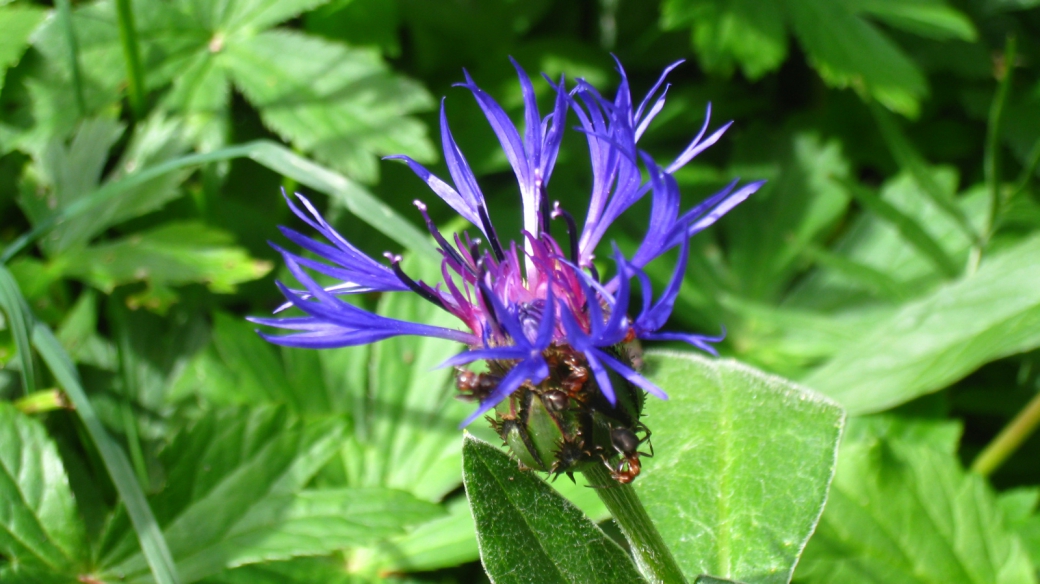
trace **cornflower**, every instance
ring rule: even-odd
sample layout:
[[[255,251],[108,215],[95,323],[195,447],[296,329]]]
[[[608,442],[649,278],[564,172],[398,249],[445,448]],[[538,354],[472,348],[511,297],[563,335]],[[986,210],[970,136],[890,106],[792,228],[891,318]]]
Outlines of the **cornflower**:
[[[297,332],[281,336],[260,333],[270,342],[291,347],[326,348],[365,344],[400,335],[436,337],[464,343],[469,348],[444,363],[456,367],[481,360],[488,361],[489,372],[478,379],[471,373],[458,385],[480,404],[462,427],[510,399],[495,425],[506,441],[531,415],[531,403],[537,396],[562,431],[550,447],[521,460],[544,470],[567,471],[576,461],[607,457],[610,443],[625,458],[645,439],[632,441],[641,424],[642,390],[666,400],[666,393],[639,373],[622,347],[636,339],[682,341],[714,354],[712,345],[723,337],[661,331],[672,311],[684,277],[691,239],[757,190],[763,182],[733,183],[681,214],[680,193],[673,173],[719,140],[731,122],[708,135],[711,107],[699,132],[678,157],[662,168],[637,144],[665,103],[667,76],[681,61],[668,67],[637,106],[633,103],[626,74],[618,62],[621,83],[612,101],[580,78],[572,90],[547,78],[555,94],[552,111],[541,117],[530,77],[515,61],[524,103],[524,126],[522,134],[500,105],[466,74],[464,83],[487,118],[517,178],[523,210],[523,229],[518,240],[506,241],[496,231],[472,169],[451,134],[442,99],[440,111],[440,136],[452,186],[406,155],[386,157],[406,163],[438,197],[481,231],[481,237],[444,236],[431,219],[424,202],[415,202],[442,256],[442,281],[433,284],[412,278],[401,269],[399,256],[387,253],[388,264],[373,260],[331,227],[307,199],[296,194],[300,207],[286,196],[291,211],[329,241],[325,244],[283,226],[286,238],[325,261],[314,260],[277,247],[303,291],[278,284],[290,304],[306,314],[301,317],[252,319],[257,323]],[[551,206],[547,192],[569,112],[573,111],[588,142],[593,177],[590,201],[580,232],[575,218],[557,203]],[[459,319],[464,329],[446,328],[381,316],[342,300],[341,296],[368,292],[413,292]],[[652,198],[647,235],[630,259],[613,247],[613,276],[602,279],[592,260],[611,223],[649,192]],[[645,265],[678,246],[678,261],[666,287],[655,300]],[[608,412],[609,440],[599,447],[589,442],[594,411]],[[550,233],[550,221],[563,220],[568,238],[561,246]],[[625,383],[626,402],[629,413],[609,413],[619,405],[617,385]],[[332,287],[319,286],[307,269],[341,281]],[[630,303],[633,281],[640,287],[642,302],[636,315]],[[526,434],[512,442],[529,444]],[[558,462],[546,464],[549,451]]]

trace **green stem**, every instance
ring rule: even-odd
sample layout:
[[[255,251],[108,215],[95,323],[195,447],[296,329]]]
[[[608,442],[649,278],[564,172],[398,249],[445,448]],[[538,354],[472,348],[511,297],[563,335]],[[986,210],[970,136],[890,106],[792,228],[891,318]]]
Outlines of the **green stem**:
[[[32,414],[43,413],[60,409],[70,409],[71,405],[65,396],[59,389],[52,388],[34,392],[22,397],[14,402],[14,406],[20,411],[25,414]]]
[[[685,584],[686,580],[682,572],[644,508],[631,485],[619,483],[612,478],[608,470],[601,464],[590,464],[582,471],[590,486],[596,489],[597,493],[608,509],[630,543],[637,564],[644,576],[653,584]]]
[[[1004,73],[990,109],[988,123],[984,159],[984,173],[990,197],[990,211],[983,237],[983,244],[991,236],[998,220],[1003,200],[1000,193],[1000,134],[1003,115],[1010,89],[1016,55],[1017,42],[1015,36],[1009,36],[1006,43],[1004,58]]]
[[[120,38],[127,67],[129,101],[135,118],[139,119],[144,115],[145,107],[144,75],[141,63],[139,47],[134,19],[130,0],[116,0],[116,6]]]
[[[74,93],[80,117],[86,116],[87,110],[83,88],[82,77],[78,55],[78,45],[73,27],[70,0],[56,0],[60,21],[67,41]]]
[[[989,475],[1002,465],[1037,428],[1040,423],[1040,393],[1037,393],[1026,406],[997,436],[978,456],[972,464],[971,470],[985,476]]]

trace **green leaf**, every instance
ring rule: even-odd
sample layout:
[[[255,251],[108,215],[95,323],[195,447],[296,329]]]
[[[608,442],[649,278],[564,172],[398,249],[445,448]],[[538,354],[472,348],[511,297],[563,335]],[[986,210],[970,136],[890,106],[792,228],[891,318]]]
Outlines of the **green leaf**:
[[[338,548],[357,534],[357,526],[338,513],[351,509],[339,494],[305,493],[303,488],[336,451],[343,434],[342,424],[329,420],[304,425],[279,408],[257,408],[252,412],[236,410],[208,414],[189,430],[181,433],[161,458],[168,471],[167,487],[152,499],[159,522],[185,582],[191,582],[231,566],[299,555],[318,555]],[[117,518],[101,562],[106,574],[123,574],[133,582],[147,578],[146,566],[130,535],[117,527],[126,523]],[[296,529],[307,536],[296,541],[286,536]],[[406,518],[417,508],[401,501]],[[372,525],[373,538],[379,537],[378,523]],[[368,512],[363,505],[355,509],[362,517]]]
[[[292,560],[249,565],[226,571],[205,579],[202,584],[360,584],[354,573],[340,558],[297,558]]]
[[[103,370],[114,371],[117,367],[117,356],[115,347],[98,334],[97,293],[87,288],[67,312],[56,333],[58,339],[73,361],[93,366]]]
[[[166,542],[124,452],[108,434],[96,413],[80,382],[77,370],[53,333],[44,324],[36,323],[33,329],[33,344],[57,381],[58,385],[64,390],[98,451],[131,521],[136,539],[140,545],[153,578],[159,584],[176,584],[181,581]]]
[[[855,219],[848,231],[832,248],[835,255],[892,279],[905,298],[916,298],[928,294],[947,281],[931,261],[908,241],[893,224],[872,213],[864,213]],[[880,198],[914,223],[942,248],[944,254],[958,264],[965,265],[973,239],[958,226],[958,222],[941,209],[924,191],[909,173],[902,173],[882,184]],[[869,292],[862,282],[836,270],[829,269],[810,274],[784,301],[813,310],[846,310],[850,308],[877,307],[878,296]],[[962,212],[981,222],[988,204],[985,188],[971,188],[955,201]],[[932,179],[951,201],[959,178],[951,168],[937,168],[930,173]],[[831,348],[838,350],[843,344]]]
[[[373,156],[407,152],[425,160],[435,159],[435,152],[426,140],[424,124],[405,115],[431,108],[434,102],[420,85],[389,73],[374,50],[354,49],[285,30],[265,32],[228,46],[222,57],[230,77],[247,98],[258,108],[265,123],[285,139],[302,149],[313,152],[316,158],[364,182],[372,182],[378,175],[378,160]]]
[[[463,477],[477,529],[482,562],[493,582],[582,582],[642,582],[632,562],[621,548],[578,510],[530,471],[520,471],[516,461],[490,444],[467,435],[463,447]]]
[[[370,566],[356,565],[356,572],[365,573],[367,567],[374,572],[403,572],[430,571],[459,565],[479,559],[479,551],[475,535],[474,520],[467,499],[459,497],[447,504],[447,515],[424,524],[404,535],[392,538],[376,546],[374,555],[369,559]]]
[[[1021,542],[1007,527],[997,502],[981,476],[965,473],[953,453],[894,438],[877,438],[845,441],[841,449],[838,468],[825,513],[799,564],[798,580],[807,583],[939,582],[963,584],[1033,584],[1037,580]]]
[[[76,218],[82,221],[87,212],[117,204],[121,200],[152,181],[187,168],[206,163],[248,157],[278,173],[334,197],[349,210],[395,241],[429,259],[438,257],[427,236],[364,188],[343,176],[295,154],[280,144],[265,140],[259,140],[207,153],[187,155],[170,160],[133,172],[110,182],[64,207],[38,219],[32,230],[19,236],[0,253],[0,263],[6,262],[30,243],[61,224]]]
[[[911,116],[917,115],[920,100],[927,94],[927,82],[918,67],[886,36],[875,26],[854,12],[847,3],[830,0],[797,0],[787,4],[791,26],[809,59],[826,83],[834,87],[851,87],[876,99],[890,109]]]
[[[48,13],[45,9],[34,6],[18,5],[20,6],[0,6],[0,90],[3,89],[7,69],[17,64],[28,45],[29,36]]]
[[[67,276],[82,280],[106,292],[111,292],[116,286],[143,280],[153,287],[175,286],[191,283],[203,283],[215,293],[232,293],[236,284],[260,278],[272,268],[270,262],[252,259],[243,248],[235,246],[232,235],[198,222],[167,222],[155,229],[116,240],[66,252],[54,258],[59,270]]]
[[[956,39],[971,42],[976,40],[977,32],[972,22],[962,13],[946,5],[940,0],[852,0],[856,10],[872,16],[892,26],[921,36],[939,40],[949,40]]]
[[[961,270],[955,261],[947,255],[944,249],[929,234],[926,230],[915,222],[913,218],[905,214],[872,191],[851,180],[842,180],[841,183],[852,196],[865,208],[894,227],[906,241],[910,244],[919,252],[933,262],[936,268],[950,278],[958,276]]]
[[[720,1],[715,0],[667,0],[662,7],[662,26],[668,30],[692,26],[691,39],[701,66],[706,70],[728,73],[734,68],[734,61],[740,65],[744,75],[751,79],[757,79],[779,67],[787,56],[787,39],[783,4],[778,2],[761,2],[754,0]]]
[[[736,362],[711,360],[688,354],[654,352],[647,355],[647,375],[669,394],[669,401],[647,400],[645,419],[652,429],[655,456],[644,461],[643,474],[635,483],[637,493],[686,576],[704,574],[741,580],[752,584],[787,583],[805,543],[820,517],[834,470],[837,446],[845,416],[840,408],[827,399],[781,378],[767,375]]]
[[[854,342],[842,348],[831,360],[804,379],[804,383],[836,399],[851,413],[869,413],[883,410],[945,387],[989,361],[1040,346],[1040,275],[1036,268],[1036,258],[1040,256],[1040,237],[1034,236],[985,260],[979,270],[972,276],[944,285],[925,297],[906,305]]]
[[[17,577],[20,571],[23,577],[34,572],[48,572],[62,575],[69,581],[88,571],[89,555],[83,522],[78,515],[66,474],[55,444],[50,439],[41,423],[19,412],[8,403],[0,402],[0,502],[0,567],[7,562]]]
[[[52,224],[50,236],[41,240],[41,246],[47,254],[53,256],[63,251],[79,248],[109,227],[157,209],[180,194],[177,187],[188,174],[182,169],[152,177],[147,181],[119,183],[122,178],[140,168],[156,165],[182,153],[186,147],[177,122],[155,115],[137,126],[127,147],[116,168],[104,182],[112,194],[102,200],[90,201],[102,189],[102,173],[109,160],[109,151],[125,132],[122,124],[110,118],[94,118],[83,121],[68,146],[60,137],[52,138],[41,152],[34,156],[36,163],[23,181],[19,203],[35,226]],[[71,212],[85,204],[90,206],[91,214],[84,215]]]
[[[36,390],[35,369],[30,341],[32,333],[33,318],[30,310],[11,272],[4,268],[0,267],[0,308],[7,320],[7,326],[10,330],[15,342],[21,369],[23,392],[28,395]]]

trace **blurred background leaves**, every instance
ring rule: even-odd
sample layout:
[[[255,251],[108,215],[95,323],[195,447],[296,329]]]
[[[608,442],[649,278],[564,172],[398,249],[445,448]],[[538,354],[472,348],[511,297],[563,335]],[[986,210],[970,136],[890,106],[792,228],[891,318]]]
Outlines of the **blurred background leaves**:
[[[618,82],[609,51],[621,59],[638,96],[671,61],[688,60],[670,76],[669,102],[640,145],[663,161],[681,149],[700,126],[710,101],[715,122],[737,121],[724,140],[676,175],[689,205],[738,177],[770,181],[754,197],[696,240],[671,327],[729,333],[722,353],[824,392],[852,413],[839,453],[833,496],[794,576],[799,582],[1035,582],[1040,553],[1038,438],[1025,436],[982,473],[966,471],[981,451],[1040,394],[1040,315],[1037,305],[1040,203],[1034,181],[1040,154],[1040,4],[1032,0],[661,0],[508,1],[419,0],[0,1],[0,314],[0,398],[0,459],[0,498],[27,502],[0,517],[0,577],[5,581],[321,582],[481,582],[473,520],[462,492],[462,438],[456,427],[470,406],[453,399],[452,371],[432,368],[458,347],[434,340],[395,339],[370,347],[314,352],[278,348],[261,341],[242,317],[268,313],[282,302],[272,280],[288,278],[267,241],[284,243],[275,226],[293,223],[279,189],[307,193],[334,225],[371,254],[406,251],[409,272],[437,278],[436,264],[411,201],[422,198],[442,226],[452,216],[404,166],[379,162],[379,156],[403,152],[438,168],[436,98],[444,94],[453,132],[481,180],[500,233],[516,233],[518,198],[509,166],[470,95],[454,87],[464,68],[516,118],[522,98],[506,57],[513,56],[530,72],[583,77],[605,90]],[[590,183],[584,138],[573,132],[565,140],[549,195],[574,210],[584,207]],[[401,294],[356,299],[379,313],[449,325],[433,307]],[[636,205],[608,237],[630,252],[644,236],[650,205]],[[607,518],[590,488],[554,485],[596,522]],[[658,285],[671,275],[664,261],[647,269]],[[646,488],[653,490],[655,458],[646,460]],[[548,99],[549,84],[535,78],[539,98]]]

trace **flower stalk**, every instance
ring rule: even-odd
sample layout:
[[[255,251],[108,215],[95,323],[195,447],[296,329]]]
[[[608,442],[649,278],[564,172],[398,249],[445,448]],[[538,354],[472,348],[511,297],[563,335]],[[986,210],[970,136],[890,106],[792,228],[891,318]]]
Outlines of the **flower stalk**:
[[[604,465],[597,464],[589,464],[581,471],[591,487],[595,488],[598,495],[612,515],[631,546],[633,556],[640,570],[651,584],[685,584],[686,580],[681,570],[631,485],[616,482]]]

